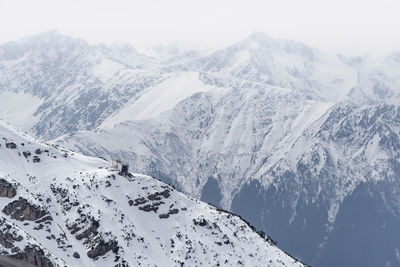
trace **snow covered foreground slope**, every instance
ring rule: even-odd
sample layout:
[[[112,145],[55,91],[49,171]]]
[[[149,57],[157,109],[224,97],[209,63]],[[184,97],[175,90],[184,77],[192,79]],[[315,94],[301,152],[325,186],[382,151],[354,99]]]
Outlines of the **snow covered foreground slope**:
[[[258,233],[239,217],[185,196],[171,187],[149,176],[135,174],[124,177],[107,167],[108,163],[102,159],[83,156],[61,148],[42,143],[0,121],[0,205],[1,211],[0,236],[0,245],[1,253],[19,261],[40,266],[211,266],[219,265],[268,266],[304,266],[277,248],[268,237]]]

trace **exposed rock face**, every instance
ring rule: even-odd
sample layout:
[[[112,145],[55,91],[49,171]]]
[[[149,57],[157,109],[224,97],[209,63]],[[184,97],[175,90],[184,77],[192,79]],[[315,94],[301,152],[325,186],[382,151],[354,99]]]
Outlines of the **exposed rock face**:
[[[14,247],[13,243],[16,241],[18,242],[24,239],[23,238],[23,237],[19,235],[17,236],[12,234],[12,233],[4,231],[0,231],[0,243],[3,247],[8,248],[12,248]]]
[[[0,255],[0,267],[35,267],[35,266],[19,260],[13,259],[9,257]]]
[[[170,196],[170,192],[169,190],[165,190],[161,192],[157,192],[148,196],[148,199],[151,200],[161,200],[161,197],[159,196],[164,196],[162,197],[167,198]]]
[[[27,220],[34,221],[48,214],[49,213],[40,207],[30,203],[25,199],[21,197],[19,197],[19,199],[9,203],[8,205],[4,207],[2,211],[7,215],[11,215],[11,218],[14,219],[21,221]]]
[[[6,143],[6,148],[11,149],[16,149],[17,147],[17,145],[13,142],[8,142],[10,143]]]
[[[21,266],[26,267],[30,266],[43,267],[50,267],[54,266],[45,254],[42,248],[36,245],[29,244],[29,238],[22,236],[23,232],[17,227],[7,222],[5,218],[0,219],[0,248],[3,252],[1,254],[6,256],[0,258],[0,266],[13,267],[11,266],[19,267]],[[24,245],[24,242],[28,242],[28,245]],[[8,254],[11,250],[12,255]],[[6,247],[6,251],[2,250]],[[21,244],[23,245],[21,248]]]
[[[28,159],[29,156],[31,156],[31,152],[29,151],[24,151],[23,154],[24,157]]]
[[[128,202],[130,206],[139,206],[139,210],[146,211],[144,212],[149,212],[153,211],[153,212],[157,213],[158,210],[160,205],[165,204],[165,202],[160,200],[164,199],[162,198],[166,199],[170,197],[170,190],[166,189],[160,192],[156,192],[147,196],[147,199],[143,197],[138,198],[133,201],[134,200],[129,200]],[[168,218],[170,214],[176,214],[177,212],[176,213],[172,213],[165,214],[160,216],[160,218]],[[145,205],[142,204],[147,204]]]
[[[0,179],[0,197],[4,197],[13,198],[16,194],[16,189],[12,184],[7,181],[3,179]]]
[[[107,252],[112,251],[115,253],[118,251],[118,244],[116,241],[104,242],[102,239],[96,246],[87,252],[88,257],[93,258],[91,259],[96,259],[97,257],[105,255]]]
[[[15,224],[10,222],[5,216],[0,219],[0,267],[34,267],[32,266],[41,267],[64,266],[62,260],[58,260],[48,251],[37,242],[37,241]]]
[[[25,247],[24,251],[11,256],[11,258],[17,259],[32,265],[39,267],[54,267],[54,266],[46,257],[42,249],[38,247],[34,246],[29,246]]]
[[[400,173],[399,155],[400,143],[399,131],[400,123],[400,110],[398,106],[383,105],[366,109],[358,110],[346,106],[333,109],[318,129],[310,146],[301,153],[296,164],[289,164],[283,160],[264,173],[264,179],[274,181],[268,188],[258,180],[251,180],[243,186],[232,202],[231,208],[260,229],[263,229],[279,241],[279,245],[291,253],[314,266],[398,266],[400,262],[398,255],[398,238],[400,221],[399,205]],[[286,158],[295,159],[294,152]],[[293,151],[297,148],[295,143]],[[369,254],[364,251],[374,252]]]
[[[81,214],[82,216],[80,219],[76,220],[73,224],[69,225],[67,223],[67,227],[77,240],[83,240],[83,243],[88,245],[91,249],[87,252],[87,256],[95,260],[100,256],[104,256],[107,252],[112,251],[115,253],[117,253],[119,249],[117,241],[111,241],[105,242],[103,238],[99,234],[98,229],[100,225],[98,221],[93,218],[88,217],[85,215]],[[74,251],[73,257],[80,258],[80,254]],[[80,231],[88,224],[88,220],[90,222],[90,226],[84,230]]]
[[[76,239],[80,240],[84,238],[88,241],[98,234],[98,232],[97,230],[99,226],[99,223],[95,220],[93,218],[91,226],[87,229],[85,230],[81,233],[76,235]]]

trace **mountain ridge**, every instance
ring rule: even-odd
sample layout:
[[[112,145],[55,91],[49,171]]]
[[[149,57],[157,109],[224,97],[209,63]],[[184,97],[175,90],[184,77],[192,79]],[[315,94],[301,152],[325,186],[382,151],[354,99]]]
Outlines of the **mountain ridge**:
[[[282,265],[299,266],[303,265],[275,247],[272,240],[235,215],[215,208],[206,204],[185,196],[171,187],[148,176],[137,174],[129,174],[125,177],[121,176],[102,159],[83,156],[56,146],[47,145],[11,128],[0,120],[0,132],[2,139],[0,150],[1,161],[0,166],[0,203],[2,210],[0,235],[7,237],[0,240],[2,247],[2,255],[39,266],[97,266],[101,265],[114,266],[155,265],[159,266],[232,264],[262,266],[278,266]]]

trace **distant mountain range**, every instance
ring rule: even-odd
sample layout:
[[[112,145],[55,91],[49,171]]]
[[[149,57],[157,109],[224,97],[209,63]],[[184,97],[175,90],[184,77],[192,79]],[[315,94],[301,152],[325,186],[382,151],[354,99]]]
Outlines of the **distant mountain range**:
[[[400,247],[397,241],[400,227],[400,169],[399,165],[400,103],[400,52],[395,52],[382,58],[364,57],[349,57],[325,53],[293,41],[272,39],[261,33],[255,33],[243,40],[217,51],[169,49],[167,45],[154,48],[152,56],[141,54],[129,45],[92,46],[82,40],[70,38],[53,31],[0,45],[0,117],[40,138],[85,154],[126,160],[135,171],[157,177],[191,196],[237,213],[278,241],[280,247],[312,266],[398,266],[400,262]]]

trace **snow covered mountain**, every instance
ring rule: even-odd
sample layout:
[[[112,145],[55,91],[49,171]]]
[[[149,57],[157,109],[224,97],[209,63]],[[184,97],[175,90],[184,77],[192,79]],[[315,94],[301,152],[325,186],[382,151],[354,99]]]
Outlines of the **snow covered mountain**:
[[[143,62],[151,66],[151,59],[144,61],[144,56],[137,55],[134,49],[125,46],[120,47],[93,47],[84,41],[63,36],[53,30],[39,35],[25,38],[19,41],[7,43],[0,46],[0,81],[2,110],[0,114],[3,118],[24,129],[30,129],[35,135],[47,138],[55,137],[75,130],[96,128],[100,122],[143,89],[158,82],[162,77],[156,72],[150,72],[141,70]],[[122,63],[121,58],[127,59]],[[136,64],[130,64],[133,60]]]
[[[51,32],[0,46],[0,116],[37,136],[86,154],[127,160],[134,170],[158,177],[194,197],[238,213],[278,241],[280,246],[306,262],[319,266],[396,266],[400,264],[400,248],[396,239],[400,228],[399,203],[399,138],[398,107],[400,103],[400,60],[397,52],[383,58],[361,57],[349,58],[339,55],[331,55],[292,41],[272,39],[258,32],[241,41],[211,53],[194,51],[163,53],[160,57],[142,55],[130,46],[95,46]],[[47,51],[54,51],[54,57]]]
[[[321,103],[301,97],[291,92],[273,89],[239,92],[225,92],[220,96],[214,92],[200,92],[178,104],[172,111],[161,115],[156,119],[120,123],[113,128],[100,128],[93,132],[89,131],[64,136],[57,142],[88,154],[127,158],[135,169],[144,170],[174,184],[190,195],[234,211],[242,215],[261,229],[269,232],[289,251],[318,266],[332,266],[338,263],[370,266],[379,265],[384,261],[396,266],[398,262],[398,243],[382,237],[392,238],[400,225],[399,162],[399,106],[385,104],[362,108],[349,104],[339,104]],[[353,223],[351,216],[340,219],[345,209],[356,209],[354,213],[363,218],[374,217],[378,221]],[[360,232],[352,239],[341,242],[335,240],[349,238],[348,231],[340,228],[358,224]],[[381,251],[383,246],[388,253],[354,258],[355,253],[363,254],[366,250]],[[359,198],[364,198],[376,206],[365,206]],[[367,232],[381,233],[367,239]],[[303,241],[299,243],[293,242],[293,236]],[[391,220],[391,226],[385,224]]]
[[[110,168],[108,162],[102,159],[83,156],[53,145],[42,143],[0,121],[0,201],[1,211],[0,240],[1,254],[21,262],[25,262],[39,266],[185,266],[237,265],[250,266],[304,266],[277,248],[269,237],[254,229],[239,217],[183,195],[171,187],[151,177],[138,174],[130,174],[126,177],[118,175],[118,171]]]

